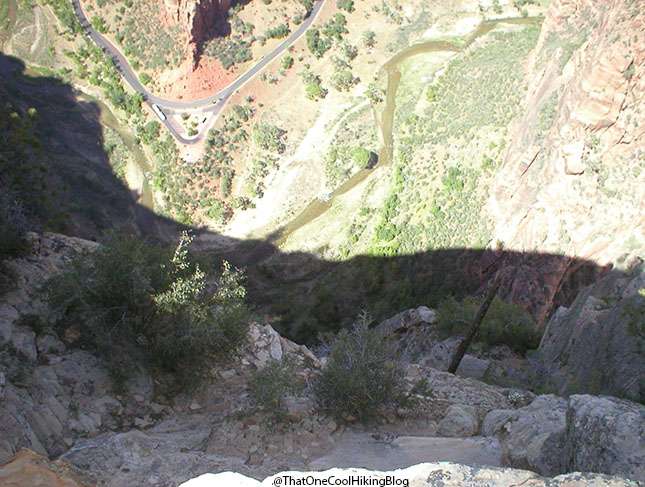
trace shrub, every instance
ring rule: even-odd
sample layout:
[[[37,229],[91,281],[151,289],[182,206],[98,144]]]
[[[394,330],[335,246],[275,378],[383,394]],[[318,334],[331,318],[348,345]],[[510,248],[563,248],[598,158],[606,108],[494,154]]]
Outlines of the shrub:
[[[151,371],[170,373],[175,379],[174,387],[181,387],[207,376],[214,362],[230,357],[245,338],[248,320],[247,311],[243,303],[245,292],[240,271],[233,271],[226,262],[215,290],[210,296],[205,293],[206,277],[199,267],[189,262],[187,248],[192,238],[183,234],[175,250],[148,243],[139,237],[114,232],[107,235],[97,251],[74,260],[67,270],[46,282],[44,290],[50,304],[59,315],[59,326],[74,325],[80,334],[77,344],[95,351],[113,363],[127,370],[139,364],[149,367]]]
[[[352,149],[352,157],[356,166],[361,168],[365,168],[369,167],[371,160],[371,152],[361,147],[356,147]]]
[[[337,0],[337,7],[346,11],[350,13],[354,11],[355,9],[353,0]]]
[[[482,323],[475,339],[488,347],[503,344],[508,346],[516,352],[524,354],[530,349],[538,348],[541,337],[541,332],[537,331],[535,321],[529,313],[520,306],[508,303],[496,297],[493,301]],[[438,329],[443,336],[452,336],[464,333],[469,327],[469,323],[477,312],[481,303],[473,298],[467,298],[458,303],[452,296],[441,303],[438,308]]]
[[[9,198],[6,194],[0,195],[0,260],[7,258],[13,258],[25,255],[29,250],[29,244],[26,238],[26,234],[30,227],[30,223],[25,214],[24,208],[20,202]]]
[[[281,421],[286,419],[288,414],[285,402],[286,396],[298,394],[305,386],[304,380],[296,375],[297,370],[295,362],[291,359],[286,358],[281,361],[274,361],[255,373],[250,383],[250,397],[253,402],[258,405],[266,412],[272,415],[275,420]]]
[[[332,343],[329,357],[324,367],[314,382],[314,393],[321,407],[329,413],[338,418],[348,420],[352,417],[361,422],[367,422],[375,419],[384,407],[390,405],[403,405],[407,400],[404,390],[404,377],[402,368],[396,360],[394,347],[375,331],[369,328],[370,317],[363,312],[354,326],[349,330],[342,330]]]
[[[266,31],[266,38],[281,39],[287,36],[290,31],[288,27],[284,24],[279,25],[274,27]]]
[[[285,146],[282,139],[287,132],[274,125],[262,124],[256,124],[254,126],[254,141],[262,148],[269,151],[283,153]]]

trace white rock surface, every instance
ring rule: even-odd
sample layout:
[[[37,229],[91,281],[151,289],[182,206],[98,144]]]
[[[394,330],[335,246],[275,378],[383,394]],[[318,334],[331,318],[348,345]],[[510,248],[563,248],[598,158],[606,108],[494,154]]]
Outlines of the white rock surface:
[[[283,472],[259,481],[228,472],[216,474],[206,474],[180,485],[180,487],[269,487],[296,485],[349,485],[350,479],[359,476],[374,482],[370,485],[407,485],[415,487],[463,487],[467,486],[488,487],[611,487],[638,487],[634,481],[611,478],[602,475],[573,473],[549,479],[543,478],[532,472],[519,470],[479,467],[471,467],[450,463],[422,463],[402,470],[382,471],[359,469],[344,469],[336,468],[320,472]],[[332,478],[335,483],[322,484]]]

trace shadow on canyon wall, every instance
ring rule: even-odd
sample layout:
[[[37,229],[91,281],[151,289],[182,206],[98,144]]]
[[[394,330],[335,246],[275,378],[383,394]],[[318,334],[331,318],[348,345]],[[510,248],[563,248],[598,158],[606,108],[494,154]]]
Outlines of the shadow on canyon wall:
[[[198,253],[206,272],[213,274],[219,270],[223,259],[245,269],[248,277],[247,285],[250,304],[282,333],[298,342],[311,343],[320,331],[335,330],[350,324],[361,310],[368,310],[377,321],[406,309],[422,305],[435,306],[449,295],[458,298],[483,293],[497,271],[503,268],[504,279],[498,295],[502,298],[523,306],[542,324],[558,306],[570,304],[580,288],[594,282],[610,270],[593,262],[560,254],[467,248],[429,250],[418,254],[395,256],[359,256],[343,261],[327,261],[306,253],[284,253],[267,240],[231,241],[233,250],[222,253],[207,250]],[[35,107],[40,119],[37,127],[42,143],[43,160],[49,169],[47,178],[52,195],[47,221],[42,222],[46,229],[93,240],[109,228],[120,228],[166,242],[174,241],[184,226],[154,213],[136,202],[135,195],[114,175],[104,148],[103,132],[96,104],[78,101],[73,88],[54,78],[25,75],[25,65],[19,60],[0,54],[0,84],[15,106],[22,110]],[[196,228],[195,233],[205,240],[212,236],[206,229]]]
[[[31,107],[36,110],[35,138],[39,140],[40,147],[36,150],[29,149],[30,157],[38,160],[44,171],[47,199],[38,200],[37,195],[20,195],[26,207],[43,215],[46,220],[41,223],[47,229],[94,240],[107,228],[122,227],[130,231],[138,231],[145,235],[160,235],[171,229],[177,230],[181,227],[175,222],[156,215],[148,209],[136,203],[136,196],[113,172],[105,146],[103,128],[99,120],[100,108],[96,103],[79,100],[73,87],[53,77],[41,76],[28,70],[21,60],[0,53],[0,94],[4,99],[1,103],[8,103],[24,115]],[[34,176],[24,173],[25,178]]]

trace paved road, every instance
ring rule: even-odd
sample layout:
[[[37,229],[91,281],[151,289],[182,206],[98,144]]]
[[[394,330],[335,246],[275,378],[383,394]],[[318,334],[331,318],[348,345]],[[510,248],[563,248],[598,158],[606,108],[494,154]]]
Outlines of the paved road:
[[[143,86],[118,48],[93,28],[81,8],[79,0],[72,0],[73,9],[85,33],[100,47],[111,55],[120,74],[133,89],[143,95],[148,105],[156,104],[163,108],[184,109],[210,107],[214,113],[219,113],[228,99],[233,93],[256,75],[284,50],[301,37],[313,21],[324,4],[325,0],[316,0],[311,13],[291,35],[254,66],[222,90],[204,99],[188,102],[167,100],[154,95]],[[186,139],[180,135],[167,119],[163,123],[176,139],[183,143],[189,144],[197,142],[203,134],[194,139]]]

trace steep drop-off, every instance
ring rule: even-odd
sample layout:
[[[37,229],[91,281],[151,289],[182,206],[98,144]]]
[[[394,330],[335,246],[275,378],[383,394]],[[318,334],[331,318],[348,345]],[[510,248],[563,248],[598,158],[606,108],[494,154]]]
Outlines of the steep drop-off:
[[[639,1],[621,1],[555,0],[547,13],[538,43],[528,63],[529,90],[524,103],[524,113],[510,130],[502,167],[493,184],[488,207],[495,226],[493,242],[501,242],[507,248],[563,253],[571,258],[589,259],[600,264],[620,264],[628,253],[642,253],[645,243],[645,151],[641,143],[645,130],[645,115],[642,111],[645,93],[645,14]],[[540,269],[539,274],[545,281],[538,314],[544,315],[561,301],[559,290],[577,269],[571,265]]]

